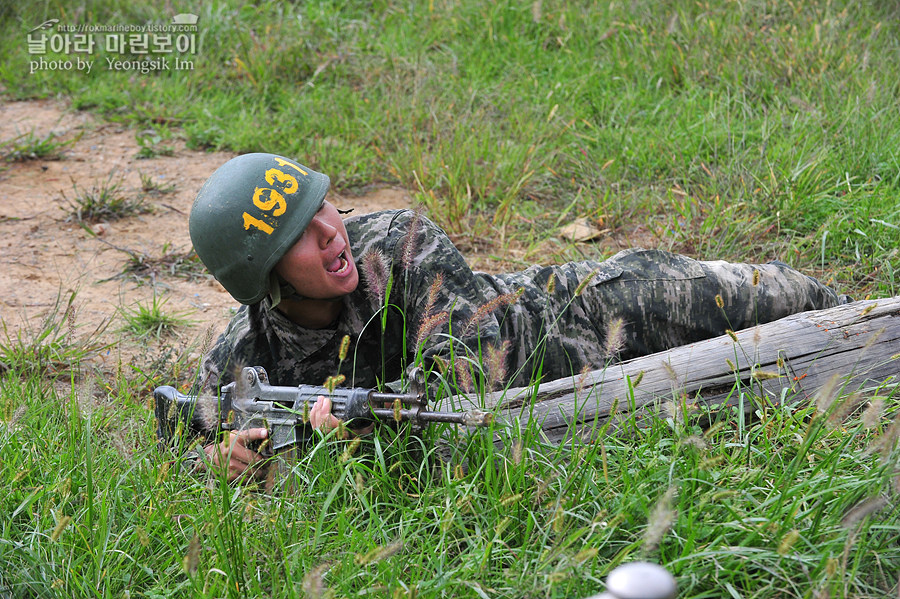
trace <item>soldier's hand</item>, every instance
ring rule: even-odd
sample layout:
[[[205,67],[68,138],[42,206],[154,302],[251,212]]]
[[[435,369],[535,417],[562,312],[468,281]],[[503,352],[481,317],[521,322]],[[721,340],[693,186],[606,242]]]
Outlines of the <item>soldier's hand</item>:
[[[341,421],[331,413],[332,403],[329,397],[323,396],[319,396],[309,413],[310,423],[313,428],[319,430],[325,434],[336,428],[340,425]],[[357,429],[346,428],[344,432],[344,439],[351,435],[358,436],[371,433],[374,428],[373,423],[361,429]]]
[[[336,428],[340,425],[340,420],[331,413],[332,403],[329,397],[319,396],[309,413],[310,424],[314,428],[326,433]]]
[[[231,482],[240,477],[246,475],[258,478],[265,478],[266,470],[258,467],[265,457],[247,447],[250,442],[260,441],[268,437],[268,431],[264,428],[253,428],[237,432],[230,431],[227,438],[217,444],[207,445],[204,449],[209,463],[216,467],[227,468],[227,480]]]

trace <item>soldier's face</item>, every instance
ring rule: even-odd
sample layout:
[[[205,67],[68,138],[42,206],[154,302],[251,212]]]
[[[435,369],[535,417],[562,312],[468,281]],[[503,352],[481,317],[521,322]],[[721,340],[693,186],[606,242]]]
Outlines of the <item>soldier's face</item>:
[[[288,251],[275,266],[276,272],[295,288],[298,294],[308,299],[334,299],[354,291],[359,283],[359,275],[352,256],[346,229],[340,216],[335,207],[328,202],[324,202],[301,237]]]

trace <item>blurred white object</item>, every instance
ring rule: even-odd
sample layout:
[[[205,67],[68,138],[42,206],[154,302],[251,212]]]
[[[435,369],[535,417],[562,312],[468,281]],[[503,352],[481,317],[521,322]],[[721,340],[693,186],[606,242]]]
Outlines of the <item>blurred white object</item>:
[[[617,567],[607,576],[607,591],[587,599],[675,599],[677,590],[676,582],[673,576],[664,568],[658,565],[645,562],[633,562]]]

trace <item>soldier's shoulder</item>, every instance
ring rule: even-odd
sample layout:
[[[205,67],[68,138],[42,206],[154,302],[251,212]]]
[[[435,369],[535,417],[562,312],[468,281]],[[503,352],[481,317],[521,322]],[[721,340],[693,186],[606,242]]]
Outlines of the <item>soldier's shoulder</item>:
[[[240,306],[230,320],[219,340],[218,345],[224,345],[230,347],[232,351],[239,346],[254,342],[257,336],[261,334],[261,318],[264,308],[260,302],[256,304]]]
[[[387,210],[350,217],[343,220],[356,256],[360,256],[370,249],[380,246],[383,251],[389,252],[388,248],[394,245],[399,237],[403,235],[408,229],[408,225],[416,216],[416,212],[408,209]]]
[[[409,221],[416,212],[408,209],[392,209],[351,216],[344,220],[345,227],[347,228],[348,232],[355,231],[362,233],[374,228],[379,230],[383,233],[389,229],[405,223]]]

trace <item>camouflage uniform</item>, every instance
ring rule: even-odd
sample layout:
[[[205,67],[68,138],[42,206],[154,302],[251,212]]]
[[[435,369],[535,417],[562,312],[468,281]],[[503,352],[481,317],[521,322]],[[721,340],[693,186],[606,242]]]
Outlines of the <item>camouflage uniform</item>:
[[[343,312],[329,329],[303,329],[272,307],[268,299],[241,308],[202,363],[201,384],[207,391],[232,380],[236,368],[249,365],[264,366],[273,384],[320,383],[339,372],[347,376],[344,385],[370,387],[400,379],[420,351],[426,366],[456,364],[454,373],[465,388],[471,379],[519,385],[577,375],[584,368],[601,368],[611,359],[627,359],[708,338],[802,311],[831,307],[841,302],[833,290],[781,263],[757,265],[703,262],[657,250],[626,250],[603,262],[583,261],[557,266],[533,266],[519,273],[492,275],[472,271],[443,230],[412,211],[386,211],[348,219],[345,223],[361,278],[357,290],[343,298]],[[338,362],[339,348],[345,334],[352,339],[346,361]],[[617,320],[623,322],[620,338],[607,339]]]

